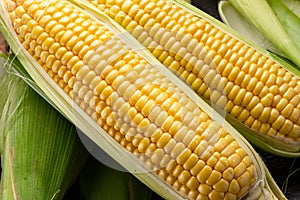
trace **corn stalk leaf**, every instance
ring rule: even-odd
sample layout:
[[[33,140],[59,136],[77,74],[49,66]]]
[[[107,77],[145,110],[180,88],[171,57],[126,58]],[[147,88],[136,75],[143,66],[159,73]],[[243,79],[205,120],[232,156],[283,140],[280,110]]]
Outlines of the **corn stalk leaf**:
[[[299,49],[300,47],[300,37],[299,39],[300,31],[300,18],[293,12],[280,0],[267,0],[268,3],[277,17],[284,29],[287,33],[290,38],[294,41],[294,44],[298,46]]]
[[[282,51],[286,56],[287,58],[296,64],[298,69],[300,69],[300,49],[294,42],[290,37],[281,23],[266,0],[246,0],[242,1],[234,0],[229,0],[230,3],[244,16],[246,20],[253,24],[267,39],[273,43],[275,47]]]
[[[9,94],[3,112],[0,123],[0,133],[2,137],[4,145],[2,155],[1,199],[62,199],[63,195],[71,185],[79,173],[87,158],[88,154],[77,136],[75,127],[35,92],[20,78],[14,78],[9,85]]]
[[[221,18],[223,22],[231,27],[253,42],[257,45],[265,49],[275,53],[282,56],[286,56],[268,40],[266,38],[254,25],[250,23],[235,9],[229,1],[220,1],[218,4],[218,11]]]
[[[118,170],[105,165],[95,159],[90,159],[87,164],[80,176],[80,189],[82,197],[85,200],[113,199],[124,200],[150,200],[153,193],[150,189],[138,180],[132,175],[128,172]]]

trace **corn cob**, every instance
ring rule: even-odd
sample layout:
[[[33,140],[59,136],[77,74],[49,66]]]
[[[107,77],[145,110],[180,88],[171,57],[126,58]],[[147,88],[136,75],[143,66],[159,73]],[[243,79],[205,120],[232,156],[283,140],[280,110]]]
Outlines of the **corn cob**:
[[[152,172],[148,174],[141,173],[134,174],[167,199],[181,198],[198,199],[239,199],[247,195],[251,198],[257,196],[267,199],[275,196],[266,191],[265,173],[260,159],[247,142],[242,138],[226,122],[224,127],[213,119],[208,107],[199,99],[191,99],[187,92],[183,92],[182,88],[188,90],[185,86],[180,86],[178,81],[171,82],[169,77],[176,77],[167,72],[161,72],[164,68],[151,57],[147,57],[146,53],[135,51],[136,46],[120,34],[112,24],[105,23],[107,20],[97,20],[90,15],[66,1],[20,0],[16,1],[6,0],[1,11],[3,27],[2,31],[8,33],[12,30],[13,38],[6,34],[6,39],[28,72],[37,84],[68,118],[115,159],[132,172]]]
[[[196,9],[187,9],[185,4],[180,4],[176,1],[164,0],[141,1],[131,0],[122,1],[114,0],[89,0],[89,2],[108,15],[136,38],[140,42],[151,51],[156,58],[184,81],[198,94],[218,110],[225,111],[229,121],[233,123],[251,139],[260,138],[270,145],[260,144],[266,150],[286,156],[299,156],[300,144],[300,85],[299,72],[289,71],[264,54],[261,49],[254,49],[247,43],[233,35],[208,16]],[[84,3],[75,0],[79,5]]]

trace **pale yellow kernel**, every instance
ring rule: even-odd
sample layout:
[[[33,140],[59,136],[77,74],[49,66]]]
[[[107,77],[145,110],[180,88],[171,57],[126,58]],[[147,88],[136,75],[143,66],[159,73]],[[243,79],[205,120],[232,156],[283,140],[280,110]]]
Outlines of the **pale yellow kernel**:
[[[194,153],[195,153],[201,157],[201,156],[205,151],[208,147],[209,145],[207,141],[203,140],[201,140],[198,146],[194,149]]]
[[[47,50],[50,49],[50,48],[55,42],[53,38],[49,37],[45,38],[44,42],[43,40],[41,46],[43,50]]]
[[[235,141],[231,142],[221,153],[222,156],[228,157],[233,154],[235,150],[239,147],[239,144]]]
[[[165,154],[163,150],[164,149],[159,148],[155,150],[151,157],[151,161],[156,164],[160,163],[162,159]]]
[[[201,183],[198,188],[198,190],[201,194],[206,196],[211,192],[212,188],[212,187],[206,184]]]
[[[241,188],[240,187],[239,182],[235,179],[234,179],[230,182],[229,186],[228,191],[233,194],[238,194],[239,193]]]
[[[250,116],[250,112],[244,109],[243,109],[239,115],[237,117],[238,120],[242,122],[243,122]]]
[[[186,185],[189,180],[191,176],[192,175],[188,172],[190,171],[184,170],[179,174],[178,179],[178,180],[181,184]]]
[[[289,118],[294,110],[296,108],[290,103],[288,103],[285,107],[281,112],[281,113],[285,118]]]
[[[34,26],[32,31],[31,36],[33,39],[37,39],[42,33],[45,33],[43,28],[40,26]]]
[[[54,54],[56,53],[61,46],[59,43],[55,42],[50,46],[49,51],[49,53]]]
[[[171,138],[167,144],[164,148],[165,152],[167,153],[171,153],[172,151],[175,147],[177,143],[175,139]]]
[[[295,108],[292,113],[289,119],[294,122],[297,122],[299,120],[300,116],[300,110],[297,108]]]
[[[281,98],[277,104],[276,107],[278,110],[278,111],[282,111],[288,104],[289,103],[287,99],[283,98]]]
[[[225,87],[224,89],[224,84],[222,90],[220,91],[224,90],[225,94],[229,94],[234,86],[235,86],[233,82],[227,82],[225,86]]]
[[[279,128],[279,132],[284,134],[285,135],[289,134],[292,129],[294,125],[294,123],[288,119],[286,119],[284,123],[280,129]]]
[[[219,172],[215,170],[213,170],[208,178],[206,182],[208,185],[213,185],[220,181],[222,177],[222,174]]]
[[[224,200],[233,200],[237,199],[237,195],[233,194],[229,192],[227,192],[224,197]]]
[[[231,72],[233,69],[233,65],[231,63],[227,63],[225,69],[221,72],[220,70],[220,74],[221,73],[223,77],[228,77]]]
[[[170,140],[172,137],[169,133],[163,133],[157,142],[157,146],[160,148],[164,147]]]
[[[242,175],[237,178],[237,180],[239,183],[241,187],[241,188],[245,186],[250,184],[251,177],[249,172],[247,171],[245,171]]]
[[[199,172],[197,176],[197,180],[201,183],[206,183],[206,182],[210,176],[213,170],[210,166],[206,165],[207,166],[204,166],[200,172]]]
[[[240,90],[240,87],[237,85],[233,85],[232,89],[231,90],[228,94],[228,98],[231,100],[234,100],[237,96]]]
[[[272,127],[276,130],[279,130],[283,125],[286,119],[281,115],[279,115],[277,119],[272,123]]]
[[[217,171],[222,172],[223,172],[229,167],[229,163],[227,158],[223,157],[220,157],[220,158],[214,167]]]
[[[264,107],[261,103],[257,103],[254,108],[251,109],[250,113],[253,118],[259,118],[261,115],[264,109]]]
[[[190,171],[193,176],[195,176],[199,174],[205,165],[205,162],[202,160],[198,160],[196,164],[192,167]]]
[[[186,184],[187,187],[192,190],[197,190],[199,186],[199,183],[197,179],[195,179],[197,178],[193,176],[191,177],[190,177]]]
[[[68,51],[64,53],[61,59],[61,63],[64,65],[68,65],[67,64],[71,58],[72,59],[74,56],[74,54],[70,51]]]
[[[276,85],[280,86],[284,84],[284,79],[282,77],[278,76],[276,78]]]
[[[178,164],[183,165],[186,161],[191,155],[192,153],[190,149],[187,148],[183,150],[176,159],[176,160]]]
[[[233,67],[233,68],[229,75],[228,76],[228,80],[234,82],[235,82],[239,74],[240,70],[238,67]]]
[[[234,168],[241,162],[241,158],[239,154],[237,153],[235,153],[231,155],[228,159],[228,160],[230,167]]]
[[[236,167],[234,167],[235,178],[239,177],[240,176],[247,170],[247,166],[244,162],[240,162]]]
[[[258,119],[259,119],[259,121],[263,122],[267,122],[269,119],[271,112],[272,108],[270,107],[264,107],[262,112]]]
[[[194,167],[198,160],[198,156],[196,154],[192,153],[191,153],[189,157],[187,159],[183,165],[183,167],[187,170],[189,170]]]
[[[166,178],[166,182],[170,184],[171,185],[173,185],[177,178],[172,175],[170,175]]]
[[[138,148],[139,152],[144,153],[145,153],[146,149],[147,149],[151,142],[149,138],[144,137],[140,142],[138,146]]]
[[[253,96],[249,103],[246,105],[245,105],[247,110],[252,110],[255,106],[256,108],[256,106],[260,101],[259,97],[255,96]]]
[[[261,102],[264,106],[271,106],[273,103],[274,95],[272,93],[268,93],[266,96],[262,97]]]
[[[272,75],[271,73],[269,77],[265,83],[266,86],[269,87],[273,86],[276,82],[276,75],[272,73]]]
[[[147,148],[145,152],[145,155],[150,157],[152,154],[153,156],[153,154],[157,148],[157,147],[154,143],[150,143],[150,144]]]
[[[282,95],[283,96],[287,91],[290,87],[289,86],[287,83],[282,83],[284,84],[280,85],[279,89],[280,95]]]
[[[181,165],[177,165],[174,169],[172,173],[173,176],[178,177],[181,173],[182,172],[184,171],[183,167]]]
[[[296,94],[295,90],[293,88],[289,87],[285,92],[283,95],[283,97],[287,99],[287,100],[291,100]]]
[[[52,66],[52,68],[53,72],[57,73],[61,66],[62,66],[60,61],[59,60],[55,60]]]
[[[184,150],[186,148],[184,144],[180,142],[178,143],[177,143],[173,149],[170,154],[173,158],[177,158]]]
[[[216,103],[215,101],[215,105],[216,105],[222,109],[224,109],[224,107],[225,107],[227,102],[227,98],[223,95],[224,96],[220,96],[220,97],[217,101]]]
[[[174,121],[174,117],[172,116],[168,116],[164,119],[166,120],[159,122],[160,121],[156,121],[156,123],[160,124],[161,127],[163,131],[170,131],[168,132],[172,135],[174,135],[180,127],[181,126],[181,122],[177,121]],[[167,113],[165,114],[167,115]]]
[[[270,116],[268,120],[268,124],[269,122],[270,124],[274,122],[279,116],[280,114],[278,110],[274,108],[272,108],[271,111]]]
[[[260,95],[264,95],[266,92],[267,91],[268,93],[267,87],[264,87],[264,84],[260,81],[258,81],[252,92],[253,92],[254,95],[259,95],[263,90],[264,92]],[[267,88],[264,90],[262,89]]]
[[[61,66],[59,70],[58,71],[58,75],[61,79],[63,77],[67,70],[68,69],[64,66]]]
[[[220,157],[220,153],[218,152],[214,152],[213,154],[206,162],[209,166],[214,167],[215,167],[216,163],[219,161]]]
[[[222,174],[223,174],[223,178],[228,181],[229,181],[233,180],[234,176],[234,169],[230,167],[229,167],[224,170]]]
[[[280,94],[279,93],[279,87],[276,85],[272,85],[269,90],[270,90],[270,92],[274,95]]]
[[[290,137],[293,138],[299,138],[300,134],[300,126],[296,124],[294,124],[292,129],[290,133],[289,134]]]
[[[172,157],[170,155],[166,154],[165,153],[159,164],[161,167],[165,167],[169,164],[172,159]]]
[[[248,84],[246,89],[248,90],[246,91],[252,92],[257,85],[258,84],[258,80],[255,78],[251,78]]]
[[[299,108],[298,104],[300,103],[300,99],[299,95],[295,95],[290,101],[290,103],[291,103],[296,107],[297,106]]]
[[[225,193],[223,192],[218,191],[214,189],[213,189],[209,195],[209,199],[214,200],[224,199]]]

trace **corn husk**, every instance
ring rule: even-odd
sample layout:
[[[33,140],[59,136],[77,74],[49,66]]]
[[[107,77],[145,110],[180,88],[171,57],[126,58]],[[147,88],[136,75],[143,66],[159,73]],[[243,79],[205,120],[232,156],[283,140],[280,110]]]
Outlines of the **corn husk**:
[[[298,35],[299,31],[295,27],[299,27],[299,21],[296,15],[284,5],[281,1],[251,0],[247,1],[243,1],[229,0],[229,3],[251,24],[268,40],[287,58],[295,64],[297,69],[300,70],[300,51]],[[232,15],[231,12],[223,11],[223,9],[228,9],[228,4],[224,6],[223,2],[220,2],[219,7],[220,16],[225,22],[231,20],[230,24],[236,24],[239,18],[229,17],[223,17],[227,15]],[[257,34],[255,29],[251,28],[252,32],[249,32],[246,36],[251,34],[254,32],[256,36]],[[246,33],[247,29],[242,32]],[[239,25],[235,25],[236,28]],[[270,49],[274,51],[274,48]],[[278,52],[276,49],[275,53]]]
[[[131,174],[128,172],[110,167],[100,162],[94,158],[91,158],[87,163],[80,176],[79,182],[81,197],[84,200],[114,199],[123,200],[150,200],[152,196],[153,192],[146,186],[138,180]]]
[[[65,193],[78,175],[87,158],[88,154],[78,138],[75,127],[44,100],[20,78],[13,74],[6,74],[5,81],[9,86],[5,88],[9,93],[3,112],[0,123],[0,132],[3,146],[1,161],[2,166],[1,185],[1,195],[0,199],[6,200],[15,199],[29,200],[36,199],[62,199]]]
[[[265,37],[256,27],[245,19],[240,12],[238,12],[236,8],[232,6],[232,4],[228,1],[219,1],[218,6],[218,11],[222,21],[246,37],[257,45],[269,51],[276,53],[276,54],[284,56],[284,54],[277,48],[267,39]]]
[[[8,77],[6,74],[5,68],[4,66],[6,61],[2,58],[0,58],[0,86],[1,90],[0,95],[0,118],[2,113],[2,112],[6,102],[6,100],[8,96],[9,92],[6,88],[8,87],[9,83],[9,81],[7,81]]]

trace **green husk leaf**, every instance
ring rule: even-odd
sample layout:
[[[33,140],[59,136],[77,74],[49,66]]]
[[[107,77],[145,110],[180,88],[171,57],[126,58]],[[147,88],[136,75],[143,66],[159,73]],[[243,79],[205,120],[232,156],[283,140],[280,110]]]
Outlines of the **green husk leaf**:
[[[246,0],[242,1],[234,0],[228,0],[241,14],[261,32],[267,39],[273,43],[275,47],[282,51],[286,56],[287,58],[296,64],[298,69],[300,69],[300,49],[293,41],[289,36],[267,2],[268,1],[254,0]]]
[[[5,59],[4,59],[0,57],[0,88],[0,117],[1,117],[3,109],[5,105],[9,92],[9,90],[7,90],[9,83],[8,78],[9,80],[9,76],[8,76],[4,66],[5,66]]]
[[[138,180],[131,174],[129,172],[123,171],[109,167],[95,159],[91,158],[87,163],[80,176],[80,188],[82,199],[87,200],[111,199],[126,200],[150,200],[152,196],[153,192],[146,186]]]
[[[5,200],[8,199],[62,199],[65,193],[78,175],[87,158],[88,154],[77,135],[75,127],[26,84],[22,79],[15,77],[9,80],[9,95],[1,118],[0,133],[4,141],[4,147],[2,154],[1,199]]]
[[[232,5],[229,1],[219,1],[218,6],[218,11],[221,18],[223,22],[239,32],[257,45],[265,49],[275,53],[282,56],[286,56],[268,40],[265,37],[255,26],[247,21]]]
[[[281,0],[267,0],[268,3],[277,17],[284,29],[287,33],[290,38],[294,43],[296,45],[300,48],[300,37],[299,39],[300,31],[300,18],[295,14],[287,7],[285,5]]]
[[[283,2],[288,9],[289,9],[296,15],[300,18],[300,1],[298,0],[282,0],[282,4]]]

